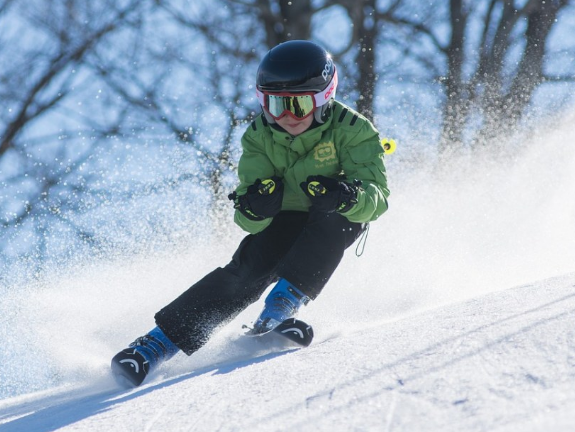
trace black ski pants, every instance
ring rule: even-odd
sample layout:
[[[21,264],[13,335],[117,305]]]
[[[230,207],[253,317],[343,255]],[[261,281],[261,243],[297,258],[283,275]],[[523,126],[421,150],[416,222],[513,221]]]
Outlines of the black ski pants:
[[[364,224],[352,223],[338,213],[322,213],[313,211],[307,212],[284,211],[275,216],[270,225],[260,233],[246,236],[241,242],[230,263],[224,267],[215,269],[162,309],[155,316],[156,323],[170,339],[189,356],[206,343],[213,330],[223,323],[232,319],[261,296],[268,286],[282,276],[312,299],[317,297],[339,264],[345,251],[358,237],[364,228]]]

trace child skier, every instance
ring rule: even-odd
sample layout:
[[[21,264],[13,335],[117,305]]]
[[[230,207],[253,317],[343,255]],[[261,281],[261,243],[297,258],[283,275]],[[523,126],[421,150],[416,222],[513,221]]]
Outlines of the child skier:
[[[147,334],[137,339],[113,358],[112,368],[116,376],[134,386],[140,385],[149,372],[181,350],[189,356],[205,344],[216,327],[232,319],[261,296],[270,284],[277,282],[265,300],[264,308],[254,324],[252,332],[265,333],[297,314],[299,308],[318,296],[341,260],[344,252],[360,235],[368,223],[376,219],[388,209],[388,191],[382,149],[377,131],[367,119],[335,99],[338,78],[336,68],[329,54],[317,44],[307,41],[288,41],[270,50],[261,61],[257,74],[256,93],[263,112],[248,127],[241,140],[243,151],[238,166],[239,186],[230,196],[236,210],[234,221],[249,234],[241,242],[230,263],[211,272],[155,315],[156,327]]]

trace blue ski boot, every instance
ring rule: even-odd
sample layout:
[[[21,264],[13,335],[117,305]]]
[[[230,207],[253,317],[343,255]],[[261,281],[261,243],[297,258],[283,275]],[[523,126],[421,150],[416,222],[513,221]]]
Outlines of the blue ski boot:
[[[138,338],[126,348],[113,357],[111,364],[112,371],[117,382],[125,387],[135,387],[140,385],[151,371],[155,369],[158,365],[174,356],[179,350],[176,345],[172,343],[159,327],[156,327],[144,336]]]
[[[308,296],[304,294],[282,277],[268,295],[265,301],[265,306],[259,317],[254,324],[251,334],[264,334],[271,331],[287,319],[295,317],[299,309],[303,305],[307,305],[310,300]]]

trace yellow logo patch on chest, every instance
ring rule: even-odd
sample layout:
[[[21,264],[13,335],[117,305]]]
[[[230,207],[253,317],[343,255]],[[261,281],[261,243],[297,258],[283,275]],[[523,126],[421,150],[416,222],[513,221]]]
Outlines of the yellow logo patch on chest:
[[[314,159],[321,163],[332,160],[336,159],[336,152],[335,147],[333,142],[324,142],[326,143],[321,143],[317,145],[314,149]]]

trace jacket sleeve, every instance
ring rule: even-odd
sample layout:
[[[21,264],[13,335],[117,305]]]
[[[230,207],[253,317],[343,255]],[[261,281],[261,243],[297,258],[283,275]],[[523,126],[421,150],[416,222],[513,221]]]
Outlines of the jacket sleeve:
[[[246,193],[249,186],[253,184],[258,179],[265,179],[274,176],[274,168],[272,163],[265,152],[263,143],[259,143],[246,132],[243,136],[241,142],[243,151],[239,161],[238,170],[238,175],[240,183],[236,189],[237,195],[242,195]],[[260,221],[253,221],[244,216],[240,211],[236,210],[234,216],[234,222],[241,228],[251,234],[255,234],[266,228],[271,222],[273,218],[267,218]]]
[[[386,170],[384,164],[384,152],[380,143],[378,131],[366,120],[360,130],[344,147],[341,158],[341,164],[347,181],[360,180],[362,184],[357,195],[358,203],[348,211],[341,214],[353,222],[362,223],[374,221],[388,209],[387,198],[390,194],[387,184]]]

